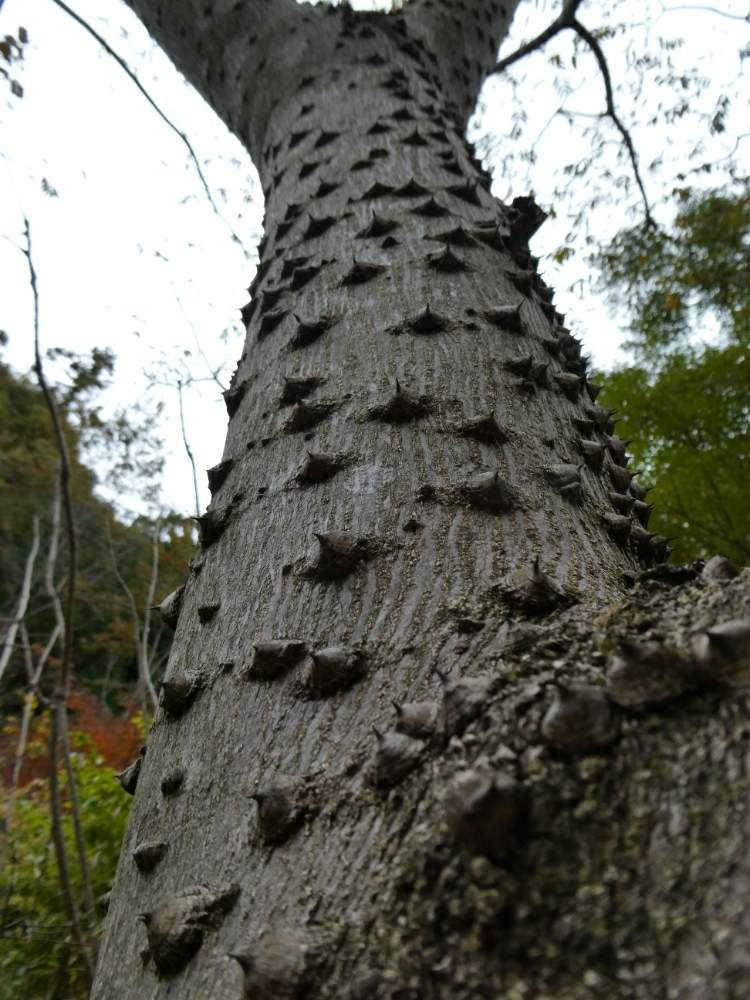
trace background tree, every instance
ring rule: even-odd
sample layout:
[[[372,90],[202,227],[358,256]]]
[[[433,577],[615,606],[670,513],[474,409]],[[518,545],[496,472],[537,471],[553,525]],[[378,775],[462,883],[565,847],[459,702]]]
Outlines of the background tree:
[[[742,954],[745,895],[737,844],[747,819],[744,702],[705,689],[743,685],[745,623],[723,638],[720,656],[705,638],[688,657],[692,629],[741,616],[748,580],[694,579],[674,598],[658,565],[667,543],[646,529],[647,507],[574,339],[554,307],[526,244],[541,219],[530,199],[499,206],[461,135],[512,11],[489,0],[460,5],[416,0],[389,18],[258,1],[227,7],[143,3],[133,5],[158,40],[244,142],[256,160],[267,197],[266,231],[251,302],[243,312],[249,338],[226,401],[231,420],[223,461],[213,474],[214,501],[201,520],[202,549],[181,597],[178,627],[157,717],[138,774],[134,813],[122,854],[93,995],[270,996],[566,996],[741,995],[750,985]],[[641,560],[651,566],[642,587],[624,598],[621,581]],[[620,637],[648,642],[625,644],[602,689],[605,659]],[[148,875],[133,868],[149,850],[156,860]],[[636,714],[667,702],[667,719]]]
[[[717,549],[742,565],[750,559],[750,517],[747,500],[750,490],[750,294],[747,277],[750,260],[750,199],[746,190],[735,195],[682,189],[679,193],[681,204],[671,230],[644,230],[641,226],[622,232],[599,256],[602,272],[600,288],[629,319],[630,339],[626,345],[633,362],[621,364],[604,378],[604,400],[623,416],[620,433],[630,441],[635,464],[653,490],[649,498],[655,505],[653,525],[662,534],[675,537],[676,559],[707,558]]]
[[[67,376],[54,388],[66,415],[61,420],[70,459],[73,504],[79,532],[75,642],[72,649],[76,678],[66,693],[65,706],[70,742],[54,764],[49,754],[49,708],[61,671],[61,594],[71,573],[67,536],[60,531],[59,456],[48,411],[39,388],[4,365],[0,368],[0,413],[3,418],[0,481],[2,485],[3,639],[0,751],[0,933],[4,939],[1,996],[16,996],[21,983],[31,996],[86,996],[90,978],[72,934],[49,832],[52,797],[47,786],[54,774],[59,795],[61,839],[70,867],[69,891],[79,900],[85,897],[89,876],[92,893],[100,894],[109,887],[128,808],[115,777],[142,744],[144,720],[135,714],[148,689],[161,675],[169,644],[169,631],[160,623],[150,630],[140,624],[148,621],[148,606],[179,584],[192,541],[190,522],[169,513],[158,521],[144,517],[128,524],[97,492],[101,476],[109,475],[126,489],[142,486],[144,503],[153,503],[154,460],[144,422],[135,411],[104,420],[99,404],[104,378],[112,372],[113,358],[105,351],[85,359],[57,350],[55,359],[66,358]],[[86,943],[95,943],[101,914],[90,913],[83,924]],[[88,874],[76,860],[80,833]],[[107,461],[96,460],[96,474],[87,463],[103,449]],[[17,601],[21,578],[24,582],[25,601]]]

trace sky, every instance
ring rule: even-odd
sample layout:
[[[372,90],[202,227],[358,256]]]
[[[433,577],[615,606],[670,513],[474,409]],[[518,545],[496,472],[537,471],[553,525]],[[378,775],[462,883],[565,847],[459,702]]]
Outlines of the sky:
[[[117,356],[116,377],[104,400],[106,413],[121,407],[164,405],[164,414],[153,429],[163,439],[166,464],[160,503],[186,514],[195,512],[191,470],[181,440],[177,387],[182,384],[186,432],[199,472],[201,507],[209,500],[203,470],[220,460],[227,421],[222,396],[245,338],[237,310],[246,301],[262,225],[263,200],[255,170],[243,148],[150,40],[135,16],[118,0],[67,0],[129,64],[162,110],[190,138],[219,211],[212,209],[182,141],[163,122],[116,63],[52,0],[5,0],[0,10],[0,37],[26,27],[29,37],[23,62],[13,73],[24,89],[19,99],[0,78],[0,327],[10,338],[2,357],[18,371],[27,372],[33,363],[32,308],[26,260],[21,251],[24,215],[29,220],[39,281],[41,344],[82,352],[109,346]],[[506,76],[491,78],[470,131],[494,176],[494,193],[504,199],[533,190],[540,204],[557,206],[558,215],[544,224],[532,246],[547,281],[557,289],[557,301],[597,366],[608,367],[620,357],[626,317],[612,314],[590,285],[587,258],[592,238],[603,239],[640,216],[637,195],[622,186],[630,171],[617,159],[623,150],[612,128],[593,118],[603,107],[603,88],[590,55],[574,52],[571,38],[561,38]],[[678,173],[702,161],[688,156],[702,142],[710,160],[726,154],[742,130],[750,95],[737,49],[750,43],[747,2],[724,0],[715,9],[702,4],[628,0],[629,30],[604,41],[622,117],[630,124],[644,169],[653,161],[663,161],[646,182],[659,219],[668,223],[671,210],[662,204]],[[545,26],[558,9],[554,3],[526,0],[502,55]],[[710,81],[698,93],[686,88],[688,111],[673,107],[679,85],[659,86],[671,60],[675,74],[694,66]],[[733,96],[725,132],[711,136],[695,124],[698,111],[710,115],[723,93]],[[592,0],[580,10],[584,23],[597,28],[613,6]],[[128,491],[109,495],[123,512],[144,510],[141,498]],[[720,183],[720,172],[691,175],[689,184]],[[575,175],[591,155],[597,162],[583,178]],[[570,256],[560,265],[551,256],[563,247]],[[358,10],[389,5],[355,0]],[[660,38],[685,40],[672,51]],[[553,114],[561,105],[574,114],[567,119]]]

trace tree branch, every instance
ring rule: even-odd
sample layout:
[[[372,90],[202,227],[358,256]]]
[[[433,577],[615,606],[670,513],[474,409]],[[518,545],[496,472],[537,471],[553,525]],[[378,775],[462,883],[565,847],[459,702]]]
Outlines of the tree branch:
[[[62,739],[63,755],[68,758],[66,734],[66,707],[71,674],[75,592],[77,561],[77,546],[71,492],[69,455],[55,399],[44,374],[40,345],[39,300],[37,277],[33,261],[30,223],[24,215],[24,227],[26,246],[22,251],[27,258],[34,311],[34,370],[49,412],[59,455],[59,484],[64,506],[69,559],[69,568],[64,615],[62,664],[59,677],[56,681],[52,707],[48,742],[50,802],[52,834],[64,904],[70,921],[74,938],[88,972],[93,981],[95,962],[84,938],[78,909],[73,892],[62,823],[62,804],[58,771],[58,745]],[[81,872],[89,894],[93,899],[85,853],[80,854],[82,844],[78,843]],[[71,785],[72,812],[77,812],[74,803],[75,781]],[[49,595],[58,600],[56,593]]]
[[[652,216],[648,199],[640,173],[637,155],[629,132],[620,119],[615,110],[613,90],[608,65],[598,41],[586,27],[574,17],[570,26],[583,41],[589,46],[597,62],[604,81],[606,100],[606,113],[618,130],[627,148],[636,182],[640,191],[645,211],[645,220],[647,228],[655,228],[655,224]]]
[[[12,654],[16,635],[26,613],[30,594],[34,566],[39,547],[40,538],[39,527],[39,518],[35,514],[33,518],[32,543],[27,558],[21,587],[14,616],[3,639],[2,647],[0,651],[0,680],[3,675]]]
[[[543,31],[533,39],[521,46],[508,56],[498,61],[492,70],[491,74],[502,72],[515,63],[533,52],[541,50],[551,39],[561,32],[572,27],[574,18],[583,0],[566,0],[558,17]]]
[[[72,643],[77,560],[77,541],[73,513],[71,486],[71,468],[67,445],[54,395],[47,382],[43,368],[40,345],[39,304],[37,277],[32,257],[31,233],[28,219],[24,217],[26,248],[22,250],[28,262],[34,309],[34,369],[50,416],[59,457],[59,478],[64,509],[69,560],[69,571],[66,591],[65,628],[61,685],[63,694],[67,698],[72,662]]]
[[[471,4],[458,4],[453,0],[409,0],[398,14],[386,15],[391,18],[402,16],[413,39],[437,57],[436,65],[454,109],[458,125],[464,129],[475,107],[482,84],[493,71],[498,49],[508,32],[510,24],[520,0],[506,0],[501,5],[488,0],[472,0]],[[481,37],[470,29],[474,17],[484,21]]]
[[[717,540],[721,544],[727,545],[728,549],[735,548],[743,552],[745,558],[750,558],[750,547],[740,539],[728,536],[710,525],[698,520],[685,508],[682,497],[673,493],[672,502],[665,500],[660,501],[660,509],[663,513],[681,518],[707,536],[706,541],[710,538]]]
[[[51,634],[47,645],[40,656],[29,680],[29,687],[24,697],[24,704],[22,720],[12,774],[12,794],[17,790],[34,705],[34,698],[39,696],[39,685],[42,673],[52,649],[59,636],[59,630],[56,625]],[[28,633],[24,624],[21,630],[22,641],[27,661],[31,665],[31,651]],[[9,806],[8,822],[10,826],[10,808]],[[13,797],[11,797],[11,807],[13,803]]]
[[[29,684],[24,696],[23,708],[18,738],[11,776],[11,786],[4,818],[5,830],[9,835],[12,830],[18,785],[29,733],[34,704],[34,677],[38,675],[38,671],[34,672],[33,661],[28,633],[25,623],[21,623],[20,628],[21,641]],[[12,836],[5,836],[0,844],[0,869],[4,869],[13,845]]]
[[[306,44],[333,50],[334,38],[322,30],[327,7],[300,5],[294,0],[244,0],[234,3],[208,4],[201,0],[184,0],[156,3],[152,0],[126,0],[159,45],[189,82],[205,99],[250,152],[259,167],[262,162],[262,148],[268,122],[278,101],[296,92],[306,71],[300,60],[311,57]]]
[[[156,587],[158,580],[160,546],[159,545],[160,521],[158,517],[154,527],[152,539],[152,561],[149,585],[146,597],[144,613],[144,622],[142,636],[143,668],[155,706],[156,702],[156,694],[151,677],[149,646],[150,628],[155,597]]]
[[[543,32],[508,56],[498,62],[492,70],[493,74],[503,71],[532,52],[540,50],[553,38],[565,30],[572,30],[587,44],[595,58],[604,81],[606,100],[606,116],[610,118],[620,134],[627,150],[637,185],[639,189],[645,210],[645,223],[648,228],[655,228],[648,198],[640,172],[636,151],[630,134],[616,112],[610,72],[605,56],[597,39],[575,16],[583,0],[566,0],[560,14]]]
[[[180,425],[184,448],[190,462],[192,472],[196,517],[200,517],[200,504],[196,465],[194,457],[187,437],[184,417],[183,398],[183,383],[178,379],[177,387],[178,391],[179,409]]]
[[[685,12],[699,11],[708,12],[728,19],[740,21],[746,23],[750,22],[750,14],[742,15],[724,11],[710,5],[683,5],[667,6],[662,3],[662,13],[669,13],[679,11],[687,11]]]
[[[229,229],[233,240],[242,247],[242,242],[229,223],[220,211],[211,193],[194,149],[186,134],[180,130],[160,108],[125,61],[92,26],[73,10],[62,0],[52,0],[52,2],[67,14],[96,40],[109,56],[114,59],[132,81],[142,95],[163,121],[179,138],[184,144],[193,163],[204,190],[213,210],[217,216]]]
[[[108,522],[106,532],[107,541],[114,573],[117,580],[126,595],[130,607],[133,620],[133,634],[136,652],[140,682],[151,703],[152,711],[157,707],[158,699],[148,668],[147,648],[150,607],[153,603],[155,588],[155,576],[158,570],[158,553],[152,560],[152,569],[146,606],[144,628],[141,634],[140,620],[134,595],[120,572]]]

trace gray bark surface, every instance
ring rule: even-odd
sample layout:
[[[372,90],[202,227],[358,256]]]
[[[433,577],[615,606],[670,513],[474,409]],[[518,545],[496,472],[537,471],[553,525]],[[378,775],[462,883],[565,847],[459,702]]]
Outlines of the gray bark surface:
[[[138,0],[132,4],[159,42],[252,151],[266,194],[265,235],[245,317],[249,335],[227,398],[230,420],[222,463],[210,471],[214,494],[181,601],[162,703],[149,736],[108,916],[93,998],[371,997],[744,997],[749,986],[746,958],[747,702],[743,695],[677,685],[665,711],[625,709],[596,693],[595,747],[575,734],[568,749],[549,743],[555,720],[545,722],[556,682],[601,687],[615,638],[630,635],[687,646],[693,629],[747,614],[747,581],[643,582],[623,598],[623,574],[659,561],[666,545],[639,524],[622,445],[585,377],[585,364],[526,248],[535,213],[527,203],[501,206],[462,135],[513,9],[493,2],[412,2],[404,14],[366,16],[279,0],[208,4]]]

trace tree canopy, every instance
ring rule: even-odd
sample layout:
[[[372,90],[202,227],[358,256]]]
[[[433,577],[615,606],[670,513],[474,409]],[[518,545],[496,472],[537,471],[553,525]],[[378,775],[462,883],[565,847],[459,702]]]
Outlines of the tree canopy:
[[[628,319],[630,338],[625,345],[631,360],[619,365],[605,377],[605,399],[621,416],[621,434],[627,439],[643,479],[651,483],[656,531],[674,537],[675,558],[681,560],[709,556],[718,551],[743,565],[750,559],[750,294],[750,188],[737,193],[680,191],[681,205],[670,228],[624,230],[600,253],[601,289]]]

